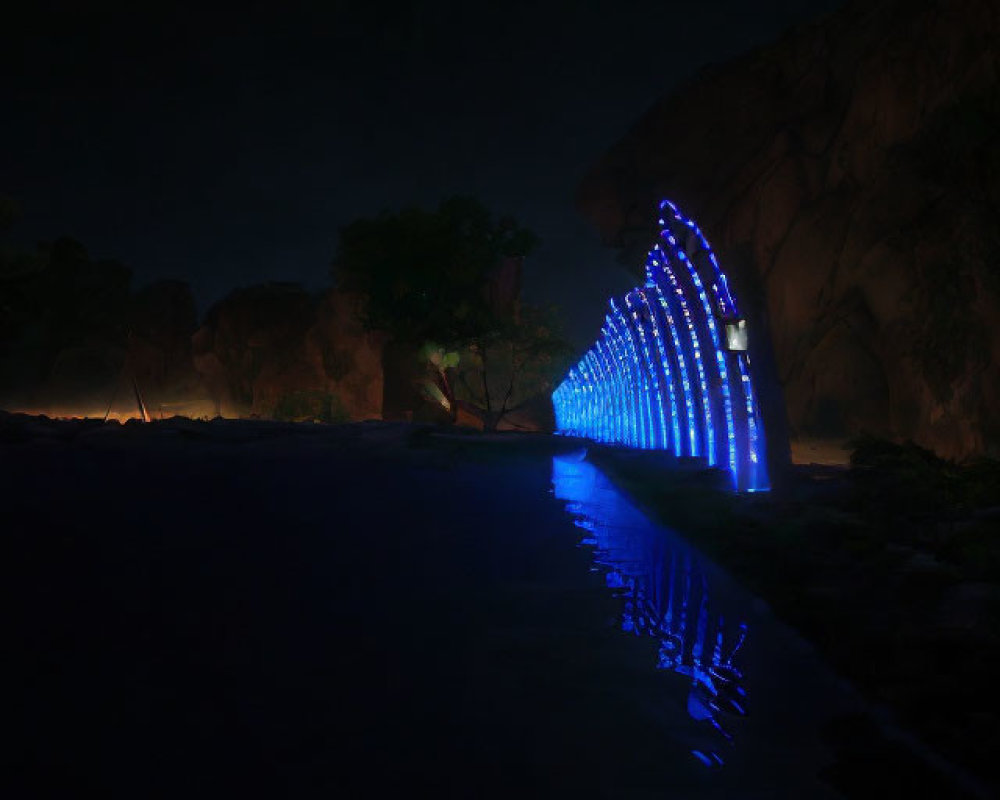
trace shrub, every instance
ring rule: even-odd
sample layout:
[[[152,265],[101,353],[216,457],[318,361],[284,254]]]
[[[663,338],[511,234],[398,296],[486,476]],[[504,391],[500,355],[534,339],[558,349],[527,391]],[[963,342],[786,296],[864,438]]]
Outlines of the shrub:
[[[296,390],[283,395],[275,405],[273,416],[276,420],[294,422],[311,421],[329,424],[340,424],[350,421],[350,417],[340,400],[335,394],[319,390]]]

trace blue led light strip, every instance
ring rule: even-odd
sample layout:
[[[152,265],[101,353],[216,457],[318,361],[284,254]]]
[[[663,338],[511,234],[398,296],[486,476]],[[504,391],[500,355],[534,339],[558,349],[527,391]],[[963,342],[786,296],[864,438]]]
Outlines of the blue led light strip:
[[[582,394],[582,400],[580,428],[585,436],[592,436],[594,402],[593,394],[594,390],[594,385],[589,373],[585,359],[582,359],[577,366],[577,372],[580,377]]]
[[[601,398],[597,427],[597,437],[599,441],[607,443],[613,441],[613,434],[611,427],[614,417],[614,406],[617,394],[613,389],[614,385],[605,371],[597,355],[595,346],[588,351],[586,357],[599,381],[601,389]]]
[[[576,420],[573,412],[574,408],[576,388],[576,371],[571,369],[566,377],[566,396],[563,402],[563,408],[565,408],[566,422],[566,430],[572,436],[576,436]]]
[[[709,464],[726,463],[736,488],[752,491],[766,488],[767,474],[761,459],[763,432],[751,377],[750,358],[745,352],[728,352],[722,339],[721,321],[738,320],[737,306],[725,276],[700,229],[671,203],[661,203],[660,240],[647,255],[645,285],[626,294],[621,302],[612,299],[600,336],[551,395],[559,431],[638,448],[656,448],[705,457]],[[703,631],[696,637],[700,661],[708,641]],[[725,417],[725,439],[717,435],[716,425]],[[737,391],[730,381],[739,381],[743,402],[737,402]],[[641,605],[643,587],[636,585],[635,598]],[[636,617],[637,630],[643,626],[641,609]]]
[[[622,327],[624,323],[618,321],[614,318],[620,316],[617,308],[613,306],[613,298],[612,303],[614,317],[609,321],[617,337],[623,357],[623,364],[625,372],[629,377],[630,387],[633,397],[634,408],[633,421],[633,430],[634,446],[643,449],[647,447],[646,425],[644,409],[644,396],[642,376],[638,372],[636,359],[630,348],[631,341]]]
[[[569,403],[570,381],[569,374],[560,386],[560,394],[558,408],[558,415],[561,421],[559,426],[562,431],[568,435],[571,435],[571,421],[569,415]]]
[[[612,364],[613,357],[607,346],[607,332],[602,329],[603,340],[599,339],[595,344],[595,349],[599,360],[614,389],[614,402],[612,422],[612,441],[621,444],[625,444],[624,423],[624,409],[625,395],[618,381],[618,375]]]
[[[653,283],[661,311],[670,333],[684,399],[689,447],[688,455],[693,456],[699,455],[696,417],[687,361],[668,300],[656,279],[657,273],[665,274],[659,260],[662,256],[657,245],[650,253],[647,262],[647,277]],[[682,454],[679,449],[677,455]]]
[[[609,443],[618,443],[621,395],[615,376],[610,369],[610,366],[604,353],[602,340],[598,340],[590,351],[590,356],[604,382],[606,398],[605,414],[602,424],[602,441]]]
[[[655,342],[661,364],[662,378],[668,388],[671,416],[671,447],[675,455],[683,455],[683,443],[681,438],[678,408],[672,374],[662,332],[657,318],[647,296],[648,288],[647,290],[639,291],[638,295],[646,311],[646,315],[649,320],[651,336]],[[667,438],[664,430],[664,441]],[[665,421],[663,425],[665,430]]]
[[[626,444],[633,447],[643,447],[638,430],[638,425],[641,421],[637,381],[631,370],[631,361],[626,352],[624,342],[612,318],[608,315],[605,319],[609,334],[608,341],[617,366],[618,372],[628,398],[625,417],[626,425]]]
[[[711,396],[703,362],[700,340],[695,325],[694,318],[690,311],[682,288],[669,264],[666,251],[660,249],[658,263],[662,272],[666,277],[681,309],[690,340],[701,392],[701,402],[705,425],[705,454],[711,467],[717,460],[715,449],[715,434],[711,406]]]
[[[579,436],[583,435],[583,405],[584,403],[582,382],[578,372],[574,370],[573,389],[572,414],[574,432]]]
[[[619,333],[625,343],[625,351],[633,377],[634,385],[637,391],[638,409],[638,419],[640,427],[640,447],[647,449],[653,447],[651,434],[652,420],[652,412],[649,397],[649,389],[648,382],[642,372],[642,368],[631,329],[624,315],[612,298],[610,302],[611,307],[620,324]]]
[[[748,484],[748,491],[755,491],[766,490],[768,487],[766,478],[762,477],[763,472],[759,450],[759,434],[757,421],[758,413],[753,393],[753,389],[749,371],[749,358],[744,353],[737,353],[737,361],[741,375],[741,382],[744,388],[748,425],[749,449],[749,456],[751,475]]]
[[[575,436],[581,434],[580,423],[581,391],[577,374],[574,369],[571,374],[571,382],[570,412],[571,428]]]
[[[660,224],[662,228],[666,223],[662,215],[665,208],[670,208],[674,220],[690,229],[697,237],[703,249],[707,254],[714,273],[713,292],[724,315],[738,316],[738,311],[735,299],[729,289],[727,276],[723,272],[709,243],[698,225],[692,220],[684,216],[673,202],[665,199],[658,204],[661,213]]]
[[[661,225],[666,224],[662,216],[668,207],[674,220],[688,228],[697,238],[711,265],[714,279],[711,284],[714,297],[723,315],[738,318],[738,309],[728,285],[728,279],[721,269],[711,246],[696,223],[683,215],[674,203],[665,200],[660,203]],[[756,466],[760,462],[759,450],[757,409],[754,401],[748,362],[742,354],[737,355],[745,407],[747,411],[748,440],[747,445],[750,468],[753,473],[748,488],[756,488],[759,481]],[[708,318],[710,330],[714,339],[718,360],[724,373],[724,356],[718,338],[712,313],[694,265],[688,262]],[[730,461],[734,479],[738,477],[735,450],[736,445],[734,432],[730,426]],[[728,380],[723,380],[723,401],[729,403]],[[727,415],[731,418],[731,403]]]
[[[647,406],[650,399],[649,385],[651,381],[659,425],[652,426],[656,429],[654,433],[659,433],[659,449],[670,449],[670,443],[667,438],[670,430],[667,424],[665,412],[665,402],[662,392],[661,383],[657,375],[640,316],[632,299],[632,293],[625,295],[625,303],[632,320],[632,326],[637,334],[644,359],[647,373]],[[657,438],[654,434],[654,447]]]
[[[629,362],[629,367],[635,377],[637,390],[636,398],[639,406],[639,437],[643,448],[648,450],[655,446],[653,442],[653,407],[649,400],[649,383],[644,373],[632,329],[621,309],[616,305],[614,310],[618,320],[619,331],[625,343],[625,352]]]
[[[604,389],[604,382],[596,371],[590,357],[589,349],[579,363],[584,366],[591,385],[593,389],[590,393],[590,401],[587,416],[587,437],[601,441],[601,423],[604,401],[603,397]]]
[[[605,318],[605,323],[602,327],[602,337],[598,342],[603,345],[601,352],[606,362],[608,371],[613,377],[618,397],[618,407],[616,417],[616,443],[627,446],[632,445],[629,427],[629,405],[631,401],[631,397],[614,342],[612,334],[608,328]]]
[[[734,482],[738,475],[735,431],[729,387],[729,382],[724,355],[710,304],[697,271],[682,249],[678,247],[675,252],[677,257],[685,266],[698,294],[714,350],[716,364],[719,376],[725,418],[727,429],[727,440],[729,456],[729,465]]]

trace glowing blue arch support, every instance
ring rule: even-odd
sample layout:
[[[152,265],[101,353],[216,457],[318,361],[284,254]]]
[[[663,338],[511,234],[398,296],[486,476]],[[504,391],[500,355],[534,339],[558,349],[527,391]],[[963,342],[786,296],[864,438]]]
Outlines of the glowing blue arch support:
[[[637,448],[667,450],[678,456],[695,456],[729,471],[735,488],[744,492],[768,489],[764,452],[763,427],[753,385],[746,343],[746,325],[720,265],[701,229],[667,199],[659,206],[659,235],[646,260],[646,282],[617,301],[612,297],[600,337],[552,395],[558,432]]]

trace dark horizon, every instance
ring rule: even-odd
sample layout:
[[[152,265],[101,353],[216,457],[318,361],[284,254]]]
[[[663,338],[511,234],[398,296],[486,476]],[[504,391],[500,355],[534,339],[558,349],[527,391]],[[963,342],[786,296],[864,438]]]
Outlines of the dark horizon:
[[[414,204],[430,207],[449,194],[474,194],[497,214],[512,214],[543,238],[524,275],[527,299],[564,305],[570,339],[585,344],[606,297],[626,287],[631,278],[574,207],[573,194],[586,169],[660,97],[704,67],[771,41],[791,25],[815,20],[841,4],[836,0],[788,0],[756,6],[719,0],[709,4],[639,2],[623,7],[606,3],[580,10],[568,3],[508,5],[501,11],[446,2],[409,5],[395,17],[354,3],[277,12],[266,3],[254,3],[238,17],[181,10],[82,11],[64,3],[43,4],[31,18],[7,30],[6,73],[18,76],[6,89],[8,118],[0,163],[1,191],[19,201],[23,215],[7,237],[21,246],[68,235],[82,242],[95,258],[114,258],[132,269],[135,288],[168,277],[191,283],[201,313],[236,287],[285,280],[316,289],[326,285],[339,228],[354,219]]]

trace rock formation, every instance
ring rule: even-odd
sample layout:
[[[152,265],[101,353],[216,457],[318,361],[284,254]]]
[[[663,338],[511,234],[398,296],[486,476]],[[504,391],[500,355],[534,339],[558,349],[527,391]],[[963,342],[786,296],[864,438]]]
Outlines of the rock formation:
[[[880,1],[851,4],[816,24],[794,30],[774,44],[705,72],[655,105],[590,171],[579,190],[579,205],[638,271],[654,234],[656,201],[663,195],[674,200],[700,223],[729,273],[739,297],[759,298],[793,435],[838,437],[867,432],[917,442],[947,456],[1000,455],[1000,140],[1000,8],[991,0],[939,0],[935,2]]]
[[[225,416],[275,417],[292,420],[317,419],[330,422],[380,417],[382,396],[382,335],[365,331],[358,319],[356,296],[332,290],[316,296],[295,285],[274,283],[237,290],[210,309],[193,339],[194,363],[215,403],[215,413]]]

